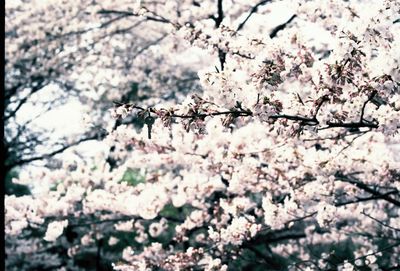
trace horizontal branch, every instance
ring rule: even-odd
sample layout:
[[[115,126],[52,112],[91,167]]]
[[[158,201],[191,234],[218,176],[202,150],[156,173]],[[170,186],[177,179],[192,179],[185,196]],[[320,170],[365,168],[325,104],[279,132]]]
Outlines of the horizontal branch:
[[[342,123],[340,122],[332,122],[328,121],[327,124],[329,128],[334,128],[338,127],[347,128],[364,128],[362,127],[369,128],[377,128],[380,126],[376,123],[371,123],[363,121],[357,122]]]
[[[236,103],[240,105],[233,110],[217,112],[205,113],[190,112],[187,114],[180,114],[170,113],[164,116],[174,118],[190,119],[203,118],[212,116],[227,115],[231,115],[234,117],[250,117],[254,116],[253,112],[248,109],[242,109],[240,103],[238,102]],[[320,124],[319,119],[318,121],[317,116],[322,106],[329,99],[325,96],[324,96],[315,101],[316,106],[315,111],[311,117],[295,115],[280,114],[276,115],[272,115],[267,118],[272,120],[283,119],[295,121],[300,122],[301,125],[306,126],[316,126]],[[376,122],[372,122],[362,119],[358,122],[337,122],[327,121],[327,126],[319,128],[319,130],[322,130],[330,128],[339,128],[337,127],[346,128],[378,128],[379,124]],[[151,112],[156,114],[160,111],[152,108],[146,109],[135,105],[129,104],[125,104],[127,108],[136,109],[143,111]],[[363,116],[366,104],[371,100],[373,96],[371,95],[366,102],[362,105],[361,119]],[[123,104],[115,103],[120,106],[125,105]],[[168,110],[164,110],[168,112]]]
[[[139,216],[124,216],[124,217],[109,219],[86,221],[81,223],[77,223],[73,224],[74,223],[69,224],[70,227],[82,227],[94,225],[96,224],[113,223],[132,220],[143,219]],[[180,223],[185,222],[181,219],[169,216],[167,216],[163,215],[163,216],[160,215],[155,218],[151,220],[158,220],[162,218],[164,218],[170,221]]]
[[[375,195],[370,197],[362,198],[357,198],[357,199],[344,202],[340,202],[335,204],[336,207],[343,206],[356,203],[373,200],[386,199],[383,197],[391,195],[396,194],[399,192],[397,191],[392,191],[379,195]]]
[[[284,230],[279,230],[270,232],[266,234],[261,234],[255,237],[255,238],[248,241],[244,242],[244,245],[256,245],[266,243],[273,243],[282,241],[287,240],[299,239],[307,237],[305,233],[301,231],[295,232],[294,231],[288,232],[287,229],[282,229]]]
[[[132,12],[128,11],[124,11],[107,9],[102,9],[98,11],[97,14],[117,14],[127,16],[133,16],[138,17],[141,16],[137,13]],[[146,20],[152,21],[164,23],[173,24],[171,21],[161,16],[157,15],[157,17],[151,16],[143,16],[143,18],[148,19]]]
[[[400,242],[394,244],[392,244],[378,250],[377,251],[366,254],[351,260],[353,262],[355,262],[360,259],[366,258],[366,257],[374,255],[380,253],[384,251],[389,250],[398,246],[400,246]]]
[[[335,174],[335,178],[342,181],[350,183],[367,192],[373,195],[383,199],[399,207],[400,207],[400,202],[386,194],[382,194],[382,193],[373,189],[364,183],[361,182],[352,177],[343,175],[340,171]]]
[[[318,125],[319,123],[319,121],[315,118],[309,118],[301,116],[288,115],[282,114],[284,115],[275,115],[268,117],[271,119],[279,119],[281,118],[289,120],[298,121],[302,122],[305,125]]]
[[[240,116],[252,116],[252,112],[243,110],[244,111],[225,111],[219,112],[205,113],[201,113],[190,115],[186,115],[172,114],[171,117],[188,119],[197,118],[203,118],[211,116],[226,115],[233,114],[231,115]]]
[[[47,159],[61,153],[70,148],[74,146],[76,146],[83,142],[97,139],[105,137],[105,133],[99,133],[101,134],[97,134],[90,136],[82,138],[70,144],[66,145],[63,146],[49,153],[43,154],[36,156],[24,159],[17,160],[5,165],[6,171],[8,171],[17,166],[19,166],[40,160]]]

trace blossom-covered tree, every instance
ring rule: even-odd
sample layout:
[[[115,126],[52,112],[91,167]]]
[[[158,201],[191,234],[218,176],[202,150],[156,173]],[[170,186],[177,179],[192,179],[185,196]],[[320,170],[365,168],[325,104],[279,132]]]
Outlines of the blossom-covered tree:
[[[344,270],[395,270],[399,268],[400,246],[400,161],[398,152],[400,119],[399,16],[399,1],[267,1],[160,1],[87,3],[92,17],[110,20],[128,20],[143,27],[132,33],[164,40],[138,59],[134,76],[138,91],[153,90],[154,97],[143,101],[127,96],[123,99],[112,86],[104,85],[108,98],[116,102],[111,114],[116,120],[109,123],[104,141],[113,151],[99,156],[92,162],[75,163],[72,169],[67,161],[59,170],[43,170],[39,175],[16,179],[16,183],[28,183],[38,178],[50,184],[48,190],[41,194],[18,197],[8,195],[5,200],[7,270]],[[128,34],[123,34],[120,39],[109,39],[113,51],[100,54],[110,62],[107,72],[121,72],[120,65],[134,56],[128,50],[136,40]],[[193,53],[201,57],[190,69],[198,71],[198,84],[190,84],[183,95],[172,94],[190,73],[184,59],[193,63]],[[76,71],[76,81],[84,80],[83,71],[102,69],[90,62],[99,48],[94,48]],[[268,18],[279,5],[288,11],[288,17],[272,23]],[[78,17],[77,22],[87,26],[86,17]],[[124,46],[126,55],[120,55],[119,46]],[[113,74],[111,79],[118,80],[125,76]],[[138,129],[132,122],[145,125]]]
[[[124,102],[141,101],[162,96],[171,99],[183,92],[189,92],[195,83],[196,70],[191,67],[176,66],[169,55],[163,55],[152,48],[161,45],[164,40],[168,39],[168,32],[163,28],[145,24],[145,19],[139,19],[131,14],[117,14],[102,12],[103,8],[125,8],[121,3],[98,3],[91,1],[76,1],[72,3],[55,1],[31,1],[27,3],[16,1],[8,1],[6,7],[6,20],[5,39],[6,43],[5,60],[6,75],[5,80],[4,113],[5,139],[3,143],[5,160],[5,168],[7,173],[27,164],[51,158],[83,142],[104,138],[106,126],[112,122],[106,113],[111,101]],[[54,137],[50,128],[39,125],[37,120],[49,112],[72,101],[78,101],[86,111],[85,119],[88,125],[75,134],[67,137]],[[157,68],[159,62],[168,62],[163,69]],[[32,108],[41,108],[36,112],[28,112]]]

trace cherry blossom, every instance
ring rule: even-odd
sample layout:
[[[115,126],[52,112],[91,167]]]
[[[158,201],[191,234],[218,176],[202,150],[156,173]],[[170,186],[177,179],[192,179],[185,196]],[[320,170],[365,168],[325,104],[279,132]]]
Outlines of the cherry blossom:
[[[63,80],[75,80],[93,108],[101,101],[109,101],[91,120],[94,126],[104,113],[104,137],[100,139],[108,151],[101,152],[92,160],[65,161],[63,166],[43,171],[40,180],[49,184],[45,192],[18,197],[14,195],[5,197],[6,251],[9,270],[30,270],[44,267],[83,270],[82,258],[94,260],[87,269],[110,268],[117,270],[392,270],[398,269],[400,221],[399,99],[400,95],[398,1],[375,1],[198,1],[107,1],[100,3],[54,3],[37,7],[37,13],[54,11],[56,18],[78,13],[72,20],[77,24],[56,23],[45,17],[39,26],[46,30],[49,22],[60,27],[47,35],[38,30],[30,35],[50,46],[40,60],[44,67],[32,66],[31,74],[54,63],[61,65],[64,53],[82,63],[74,68],[56,67]],[[30,20],[28,14],[10,6],[10,25]],[[20,38],[7,52],[9,59],[24,48],[24,41]],[[7,76],[16,80],[21,72],[9,63]],[[27,183],[35,175],[24,174],[14,179],[14,183]],[[33,43],[24,56],[28,57],[41,48]],[[286,11],[274,20],[269,19],[279,7]],[[29,263],[20,260],[28,254],[35,254],[35,260]],[[64,39],[55,38],[65,36],[64,52],[55,53]],[[27,26],[23,26],[16,35],[26,36]],[[55,58],[46,59],[46,55],[54,51]],[[92,87],[97,95],[89,94]]]

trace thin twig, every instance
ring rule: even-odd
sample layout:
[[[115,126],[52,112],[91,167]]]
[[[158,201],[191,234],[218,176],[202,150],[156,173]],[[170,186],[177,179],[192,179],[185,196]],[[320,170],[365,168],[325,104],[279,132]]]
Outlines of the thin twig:
[[[393,227],[387,224],[382,222],[383,221],[380,221],[377,219],[366,213],[364,212],[366,211],[362,211],[362,214],[366,216],[375,221],[381,225],[385,227],[387,227],[391,229],[396,231],[400,231],[400,229],[398,228]]]

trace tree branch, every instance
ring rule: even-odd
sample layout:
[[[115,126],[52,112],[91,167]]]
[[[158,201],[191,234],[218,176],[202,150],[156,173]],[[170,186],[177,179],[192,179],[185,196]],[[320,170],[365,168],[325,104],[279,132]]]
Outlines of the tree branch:
[[[259,7],[266,4],[267,3],[271,1],[272,0],[265,0],[261,1],[251,8],[248,15],[243,22],[240,23],[236,30],[236,31],[240,31],[244,26],[253,14],[257,12],[258,8]]]
[[[272,30],[269,36],[271,39],[276,37],[277,33],[282,30],[286,28],[288,24],[292,22],[297,15],[295,14],[290,17],[288,21],[280,25],[279,25]]]
[[[259,251],[256,247],[250,244],[245,244],[241,247],[246,248],[253,252],[257,257],[262,259],[268,266],[268,267],[273,269],[274,270],[281,270],[282,268],[282,267],[272,256],[268,256]]]
[[[377,93],[377,91],[373,91],[369,96],[368,98],[363,104],[362,108],[359,122],[361,123],[364,122],[364,116],[365,108],[368,102],[369,102],[374,98]]]
[[[387,194],[383,194],[371,188],[367,185],[359,181],[352,177],[343,175],[340,171],[335,174],[335,178],[342,181],[350,183],[367,192],[373,195],[381,198],[399,207],[400,207],[400,203],[398,200],[394,199],[388,195]]]
[[[100,138],[102,138],[106,135],[103,131],[102,133],[82,138],[70,144],[61,147],[49,153],[36,156],[29,158],[19,160],[5,165],[6,169],[6,171],[8,171],[17,166],[19,166],[39,160],[43,160],[44,159],[49,158],[55,155],[63,152],[68,149],[81,143],[86,141],[93,140]]]
[[[366,213],[364,212],[366,211],[362,211],[362,214],[368,217],[376,222],[381,225],[385,227],[387,227],[391,229],[396,231],[400,231],[400,229],[398,228],[396,228],[386,224],[387,223],[384,223]]]
[[[98,11],[97,14],[118,14],[126,16],[124,17],[130,16],[139,17],[140,15],[136,13],[127,11],[123,11],[106,9],[102,9]],[[152,21],[164,23],[173,24],[171,21],[159,15],[154,14],[153,12],[149,11],[150,12],[156,16],[142,16],[146,19],[150,21]]]
[[[347,205],[356,203],[373,200],[385,199],[382,197],[386,196],[399,193],[397,192],[399,191],[392,191],[379,195],[363,198],[357,198],[357,199],[344,202],[336,203],[335,206],[338,207]]]
[[[33,82],[37,82],[37,85],[34,87],[32,87],[30,92],[25,97],[20,99],[19,102],[14,110],[10,110],[12,111],[7,114],[8,115],[4,114],[3,119],[3,121],[5,121],[15,116],[18,111],[28,100],[31,96],[32,95],[37,92],[44,88],[46,85],[46,80],[44,79],[45,78],[40,76],[38,77],[33,77],[32,80],[31,85]],[[6,107],[4,113],[6,113],[7,112]]]
[[[317,115],[321,108],[324,102],[328,101],[327,97],[323,96],[316,100],[316,108],[314,113],[312,117],[299,116],[282,114],[269,116],[268,118],[273,120],[280,119],[285,119],[300,122],[301,125],[306,126],[316,126],[320,124],[319,120],[317,119]],[[204,113],[191,112],[187,115],[182,115],[171,113],[167,117],[175,118],[192,119],[210,117],[208,116],[226,115],[230,114],[235,117],[243,116],[248,117],[254,116],[252,110],[243,110],[242,108],[238,108],[239,110],[224,111],[220,112]],[[342,128],[350,128],[352,129],[365,127],[366,128],[378,128],[380,125],[376,122],[372,122],[363,120],[358,122],[335,122],[327,121],[327,126],[325,127],[319,128],[319,130],[324,130],[324,129],[341,127]],[[365,109],[365,105],[374,97],[373,93],[368,99],[362,106],[362,113]],[[126,104],[126,106],[145,111],[145,109],[131,104]],[[157,111],[151,108],[146,110],[157,114]],[[360,114],[363,116],[363,113]]]
[[[210,18],[213,18],[215,22],[215,27],[218,28],[219,28],[222,22],[224,17],[223,4],[223,0],[218,0],[217,3],[217,17],[213,16]],[[218,57],[220,62],[221,72],[222,70],[223,72],[226,59],[226,52],[220,49],[218,49]]]
[[[288,115],[282,114],[284,115],[275,115],[268,117],[271,119],[277,119],[282,118],[290,120],[299,121],[304,125],[309,125],[313,126],[314,125],[318,125],[319,123],[319,121],[315,118],[311,118],[300,116],[296,116]]]
[[[187,119],[199,118],[203,118],[211,116],[226,115],[232,114],[238,116],[251,116],[252,114],[252,112],[243,110],[244,111],[228,111],[218,112],[206,113],[202,113],[191,115],[184,115],[172,114],[171,117]]]

